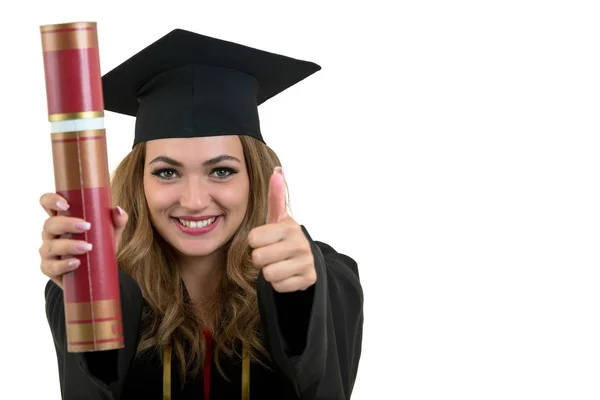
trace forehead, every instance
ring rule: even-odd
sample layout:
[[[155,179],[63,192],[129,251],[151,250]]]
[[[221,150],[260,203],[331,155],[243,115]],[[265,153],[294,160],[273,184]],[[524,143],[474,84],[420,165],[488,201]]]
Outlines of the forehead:
[[[158,139],[146,142],[146,159],[150,159],[158,156],[167,156],[181,161],[190,160],[199,160],[206,159],[225,154],[231,155],[241,159],[243,158],[243,150],[239,136],[217,136],[213,137],[177,138]]]

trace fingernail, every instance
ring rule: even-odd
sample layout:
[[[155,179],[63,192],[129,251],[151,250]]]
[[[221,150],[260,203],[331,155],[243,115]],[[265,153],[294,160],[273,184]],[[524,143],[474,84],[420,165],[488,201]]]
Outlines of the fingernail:
[[[116,208],[119,215],[122,216],[124,213],[123,209],[119,206],[116,207]]]
[[[90,229],[91,225],[89,222],[80,222],[75,224],[76,229],[83,230],[85,231]]]
[[[82,243],[77,245],[77,249],[81,251],[90,251],[92,248],[92,244],[88,243]]]
[[[66,203],[62,201],[58,201],[56,204],[59,209],[64,210],[66,211],[69,207],[70,206]]]
[[[275,166],[274,172],[277,173],[284,175],[283,174],[282,167],[278,166],[276,168]]]
[[[71,259],[73,260],[69,261],[68,266],[69,268],[73,268],[77,267],[80,263],[80,260],[78,259]]]

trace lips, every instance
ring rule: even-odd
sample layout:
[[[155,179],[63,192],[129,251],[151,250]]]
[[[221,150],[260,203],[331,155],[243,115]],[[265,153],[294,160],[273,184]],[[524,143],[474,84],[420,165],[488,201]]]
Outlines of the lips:
[[[176,218],[179,223],[187,228],[196,229],[204,228],[213,224],[217,217],[205,217],[200,219],[196,218],[197,219],[183,218]]]
[[[174,218],[189,221],[201,221],[206,220],[212,218],[218,217],[220,215],[206,215],[204,216],[174,216]]]

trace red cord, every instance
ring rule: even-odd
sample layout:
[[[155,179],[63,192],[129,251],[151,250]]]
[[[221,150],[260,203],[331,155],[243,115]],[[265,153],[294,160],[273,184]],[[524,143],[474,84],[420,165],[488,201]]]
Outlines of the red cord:
[[[203,331],[206,345],[206,352],[204,362],[204,400],[210,400],[210,377],[211,373],[212,345],[212,336],[209,330]]]

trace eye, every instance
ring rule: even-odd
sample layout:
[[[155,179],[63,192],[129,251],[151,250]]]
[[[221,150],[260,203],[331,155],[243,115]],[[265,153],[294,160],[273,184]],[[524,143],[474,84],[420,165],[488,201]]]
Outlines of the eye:
[[[223,179],[228,178],[228,177],[238,172],[234,170],[234,169],[226,167],[218,167],[220,168],[215,168],[211,173],[211,175],[213,175],[219,179]]]
[[[159,177],[160,179],[169,180],[175,178],[177,174],[175,170],[168,168],[162,168],[164,169],[159,169],[152,172],[152,175]]]

